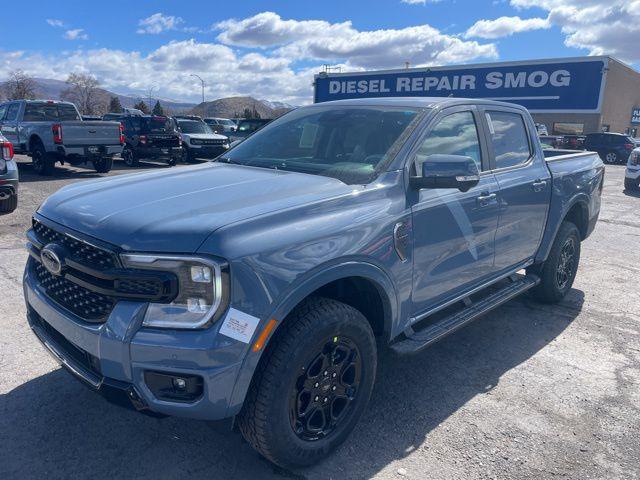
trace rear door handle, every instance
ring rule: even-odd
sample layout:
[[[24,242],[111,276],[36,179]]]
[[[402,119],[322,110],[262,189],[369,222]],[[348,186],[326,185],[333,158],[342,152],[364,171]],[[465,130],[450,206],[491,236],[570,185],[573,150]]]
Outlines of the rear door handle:
[[[536,192],[539,192],[543,190],[546,186],[547,185],[547,181],[539,179],[532,183],[533,190]]]
[[[497,198],[497,196],[495,193],[483,192],[482,192],[480,196],[477,197],[477,200],[478,204],[482,207],[486,206],[493,200]]]

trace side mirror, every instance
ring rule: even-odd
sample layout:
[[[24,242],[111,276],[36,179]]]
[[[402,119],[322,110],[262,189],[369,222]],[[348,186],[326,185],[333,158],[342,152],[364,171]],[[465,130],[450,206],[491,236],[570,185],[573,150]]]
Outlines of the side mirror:
[[[425,160],[421,165],[422,175],[409,178],[412,187],[417,189],[430,188],[456,188],[463,192],[465,192],[479,183],[480,179],[480,174],[477,164],[471,157],[458,155],[451,155],[436,154],[427,156]]]

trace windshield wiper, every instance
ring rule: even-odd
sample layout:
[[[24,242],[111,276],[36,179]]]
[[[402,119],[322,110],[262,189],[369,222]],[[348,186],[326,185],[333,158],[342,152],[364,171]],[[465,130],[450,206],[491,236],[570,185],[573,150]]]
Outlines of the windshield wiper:
[[[228,157],[217,157],[216,161],[223,163],[239,165],[241,165],[241,163],[235,161]]]

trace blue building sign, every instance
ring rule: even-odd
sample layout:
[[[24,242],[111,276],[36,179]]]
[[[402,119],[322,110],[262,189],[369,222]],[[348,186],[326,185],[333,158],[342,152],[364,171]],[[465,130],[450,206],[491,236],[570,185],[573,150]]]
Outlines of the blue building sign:
[[[640,124],[640,107],[634,107],[632,111],[631,119],[631,123],[634,124]]]
[[[575,59],[563,59],[546,61],[516,62],[450,67],[441,67],[384,71],[318,74],[315,78],[315,102],[357,98],[410,96],[475,98],[492,99],[520,104],[534,112],[600,112],[601,99],[608,62],[608,57],[586,57]]]

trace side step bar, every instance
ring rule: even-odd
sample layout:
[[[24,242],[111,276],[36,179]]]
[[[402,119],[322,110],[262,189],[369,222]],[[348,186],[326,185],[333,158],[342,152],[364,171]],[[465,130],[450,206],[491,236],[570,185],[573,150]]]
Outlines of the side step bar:
[[[468,297],[464,299],[465,307],[461,310],[434,323],[421,330],[417,331],[407,338],[391,345],[390,348],[398,354],[415,354],[447,335],[455,331],[488,312],[494,309],[537,285],[541,280],[535,275],[521,275],[515,274],[510,277],[510,283],[498,290],[491,293],[474,304]]]

